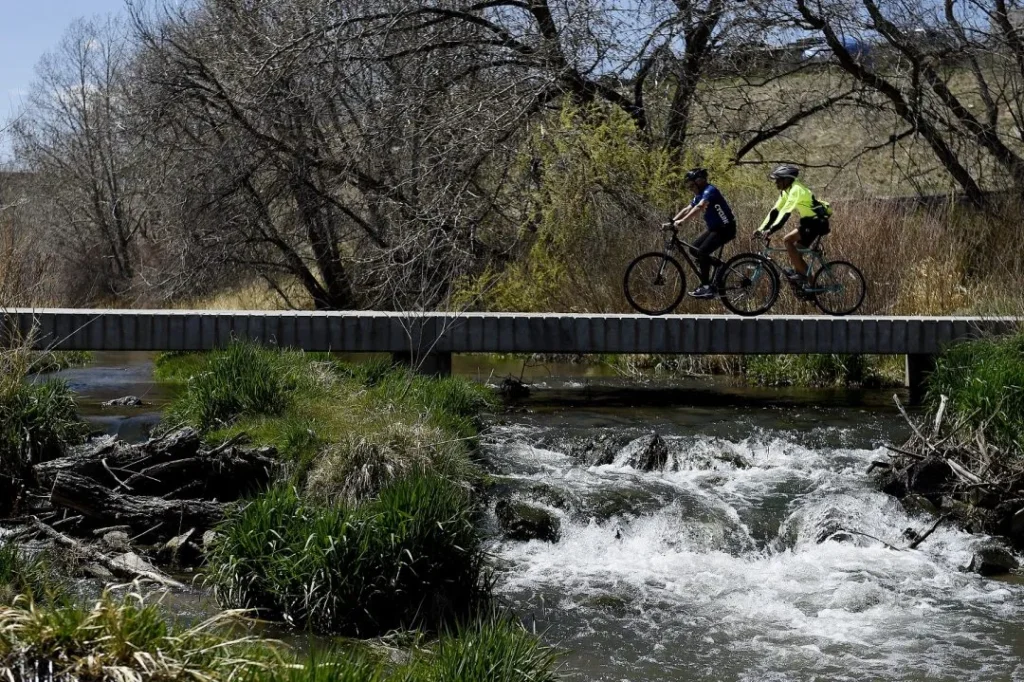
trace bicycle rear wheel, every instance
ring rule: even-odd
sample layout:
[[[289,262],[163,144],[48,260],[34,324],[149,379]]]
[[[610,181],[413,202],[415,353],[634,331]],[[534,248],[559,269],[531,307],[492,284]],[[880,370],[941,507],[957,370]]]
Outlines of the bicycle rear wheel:
[[[650,315],[662,315],[670,312],[678,306],[686,292],[685,275],[681,265],[672,257],[660,252],[650,252],[638,256],[627,267],[623,282],[625,296],[632,307],[642,313]]]
[[[716,280],[716,288],[722,303],[729,311],[742,316],[756,316],[767,312],[775,303],[779,294],[779,276],[772,263],[760,255],[749,253],[737,254],[718,269]]]
[[[864,277],[857,267],[846,261],[832,261],[824,264],[814,277],[808,292],[814,295],[815,305],[824,313],[835,316],[850,315],[858,309],[866,296],[866,285]]]

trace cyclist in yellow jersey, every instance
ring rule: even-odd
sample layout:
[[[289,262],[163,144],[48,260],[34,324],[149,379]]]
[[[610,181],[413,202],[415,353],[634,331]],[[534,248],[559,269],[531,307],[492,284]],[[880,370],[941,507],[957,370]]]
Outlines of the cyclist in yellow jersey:
[[[816,199],[810,189],[798,180],[799,168],[790,164],[785,164],[773,170],[769,177],[774,181],[781,194],[775,205],[754,235],[764,238],[783,227],[794,212],[798,221],[797,227],[785,235],[784,242],[793,270],[786,270],[786,276],[802,284],[806,278],[807,266],[798,250],[798,245],[806,248],[810,246],[816,238],[829,233],[830,229],[828,217],[831,213],[831,208]]]

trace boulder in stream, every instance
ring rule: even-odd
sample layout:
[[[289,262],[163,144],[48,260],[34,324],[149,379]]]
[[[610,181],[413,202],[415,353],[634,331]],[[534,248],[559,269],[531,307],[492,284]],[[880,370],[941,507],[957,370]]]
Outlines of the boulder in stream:
[[[996,542],[986,542],[975,549],[971,560],[965,570],[984,576],[990,576],[1003,575],[1019,568],[1019,562],[1007,548]]]
[[[560,534],[560,520],[553,514],[542,507],[525,502],[504,499],[498,502],[495,511],[499,525],[507,538],[514,540],[527,541],[536,539],[551,542],[557,542]]]
[[[119,398],[101,403],[101,408],[131,407],[134,408],[145,406],[145,403],[139,398],[135,396],[126,396]]]
[[[620,454],[620,460],[635,469],[646,472],[658,470],[663,470],[668,462],[669,456],[668,446],[658,434],[640,437],[627,445]]]

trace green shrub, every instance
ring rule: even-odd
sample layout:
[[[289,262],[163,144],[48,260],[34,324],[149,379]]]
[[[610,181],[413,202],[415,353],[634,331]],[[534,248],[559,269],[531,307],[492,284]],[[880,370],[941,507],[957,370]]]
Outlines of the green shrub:
[[[974,428],[984,425],[986,434],[990,442],[1019,451],[1024,450],[1024,333],[1004,338],[979,340],[952,346],[938,359],[936,369],[929,377],[927,400],[934,408],[943,394],[949,397],[948,418],[961,419]]]
[[[483,557],[474,523],[474,509],[467,489],[438,476],[418,475],[396,481],[382,490],[378,499],[361,505],[317,506],[301,501],[292,488],[278,487],[247,505],[221,526],[222,537],[208,557],[212,568],[210,578],[219,600],[226,606],[261,609],[270,616],[281,617],[292,624],[323,632],[371,636],[399,627],[432,626],[469,609],[483,596]]]
[[[171,405],[168,416],[174,423],[186,423],[204,431],[224,426],[243,416],[281,415],[288,406],[295,383],[280,352],[245,343],[234,343],[225,350],[212,353],[206,359],[206,368],[186,361],[184,365],[197,372],[188,378],[187,388]],[[165,360],[163,376],[175,374],[177,370],[169,370]]]

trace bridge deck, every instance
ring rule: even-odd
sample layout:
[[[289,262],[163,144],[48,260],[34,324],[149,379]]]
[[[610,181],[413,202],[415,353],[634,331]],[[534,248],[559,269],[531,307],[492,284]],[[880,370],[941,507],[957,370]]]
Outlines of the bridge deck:
[[[1016,318],[944,317],[879,317],[765,316],[751,319],[731,316],[668,316],[659,318],[635,315],[469,313],[465,314],[356,312],[33,309],[9,309],[0,313],[0,342],[23,337],[34,329],[34,347],[67,350],[146,351],[159,350],[206,350],[222,347],[237,338],[313,351],[419,353],[573,353],[744,354],[863,353],[880,354],[935,354],[951,343],[1014,329]]]

